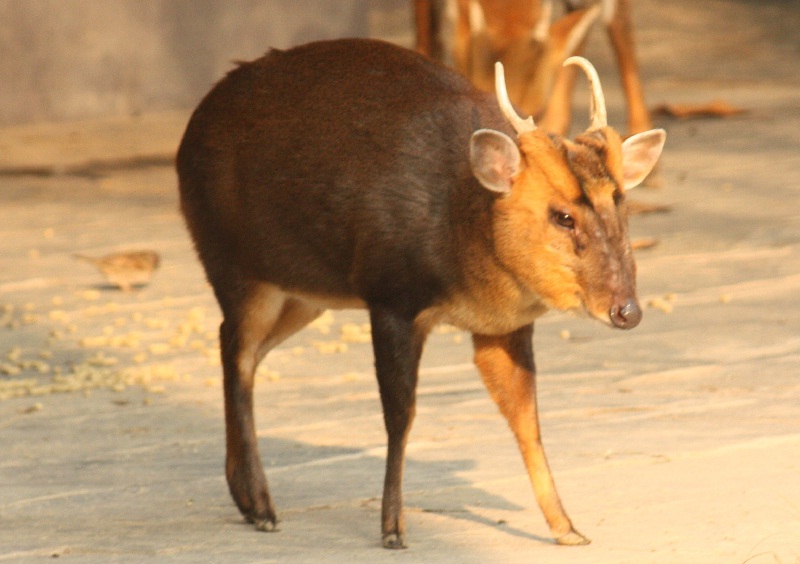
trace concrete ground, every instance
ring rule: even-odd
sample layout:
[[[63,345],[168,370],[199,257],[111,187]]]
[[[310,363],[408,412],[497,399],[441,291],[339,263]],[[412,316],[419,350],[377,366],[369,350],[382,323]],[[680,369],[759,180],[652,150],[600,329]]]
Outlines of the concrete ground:
[[[584,319],[553,313],[537,322],[536,343],[544,440],[559,490],[576,527],[594,541],[586,547],[555,546],[532,495],[510,433],[472,368],[468,335],[444,327],[431,336],[423,359],[418,414],[410,441],[405,486],[410,548],[396,553],[380,549],[379,520],[385,438],[363,312],[334,312],[274,351],[258,376],[257,421],[264,464],[282,521],[279,534],[258,533],[244,523],[229,497],[223,475],[224,438],[216,329],[220,318],[178,214],[174,171],[164,163],[175,149],[189,111],[79,124],[45,124],[0,130],[0,377],[0,560],[19,561],[56,557],[92,562],[162,560],[194,562],[698,562],[800,562],[800,205],[800,43],[798,10],[789,1],[637,2],[641,62],[650,102],[705,102],[719,97],[750,111],[727,119],[659,120],[669,133],[662,168],[664,188],[636,190],[636,201],[672,206],[670,212],[632,217],[633,236],[657,238],[657,246],[637,251],[644,320],[633,332],[616,332]],[[93,269],[70,255],[147,247],[160,251],[164,264],[147,288],[127,294],[106,286]],[[600,34],[588,49],[606,79],[612,121],[621,126],[622,104],[608,51]]]

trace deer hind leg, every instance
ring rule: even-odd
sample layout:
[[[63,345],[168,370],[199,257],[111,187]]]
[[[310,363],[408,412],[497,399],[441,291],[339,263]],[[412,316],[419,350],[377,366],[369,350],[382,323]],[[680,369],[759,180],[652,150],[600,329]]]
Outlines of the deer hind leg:
[[[549,32],[551,47],[558,63],[557,67],[546,67],[547,71],[555,74],[553,85],[545,102],[544,114],[537,120],[537,124],[546,131],[564,136],[568,133],[571,121],[572,103],[572,94],[576,78],[576,69],[572,66],[564,67],[559,64],[572,55],[579,55],[583,52],[587,36],[598,13],[597,9],[588,9],[578,10],[567,3],[567,14],[552,25]]]
[[[405,450],[408,436],[415,413],[415,398],[418,368],[424,340],[424,332],[415,327],[414,321],[381,308],[371,307],[370,314],[376,370],[388,439],[386,467],[382,505],[382,539],[384,547],[394,549],[405,548],[405,522],[403,513],[402,486]]]
[[[445,17],[445,5],[448,0],[414,0],[414,17],[416,32],[416,50],[420,53],[439,61],[443,61],[445,57],[442,29]]]
[[[608,34],[617,59],[620,75],[628,106],[628,134],[635,134],[652,129],[652,122],[645,102],[643,90],[639,75],[636,57],[630,6],[629,0],[615,0],[616,6],[612,16],[606,23]]]
[[[507,335],[497,336],[473,335],[476,365],[491,396],[508,422],[517,440],[538,503],[557,542],[566,545],[589,544],[589,540],[575,530],[560,501],[541,443],[536,400],[535,370],[533,358],[532,340],[533,326],[529,325]]]
[[[287,295],[272,285],[260,283],[237,285],[234,299],[221,299],[224,319],[220,329],[220,338],[224,379],[226,435],[226,476],[231,494],[242,514],[260,530],[275,531],[277,520],[260,457],[255,430],[253,410],[253,390],[255,370],[268,351],[318,316],[323,311]]]
[[[571,109],[572,94],[576,78],[576,70],[574,66],[560,68],[557,72],[555,81],[546,106],[545,112],[541,118],[536,120],[539,127],[548,132],[564,136],[568,133],[571,122]]]

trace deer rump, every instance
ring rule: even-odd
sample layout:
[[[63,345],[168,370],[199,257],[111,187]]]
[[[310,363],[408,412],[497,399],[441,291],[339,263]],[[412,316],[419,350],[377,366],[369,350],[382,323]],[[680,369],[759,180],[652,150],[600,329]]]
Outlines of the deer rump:
[[[178,157],[184,212],[211,281],[237,270],[237,275],[270,282],[285,290],[332,301],[380,303],[421,311],[457,282],[452,229],[487,229],[493,195],[482,188],[471,172],[468,150],[471,134],[482,127],[514,134],[491,95],[478,92],[466,79],[414,53],[372,40],[314,43],[284,52],[275,50],[230,72],[201,103],[189,123]]]

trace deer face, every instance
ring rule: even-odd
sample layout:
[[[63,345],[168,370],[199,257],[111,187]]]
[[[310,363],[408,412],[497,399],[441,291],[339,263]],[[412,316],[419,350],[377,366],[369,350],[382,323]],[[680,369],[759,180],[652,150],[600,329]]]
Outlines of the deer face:
[[[665,139],[663,130],[647,131],[622,142],[618,134],[605,124],[605,105],[592,67],[595,96],[592,127],[573,141],[539,132],[531,122],[509,114],[510,105],[501,86],[502,71],[498,72],[498,97],[501,107],[519,134],[517,142],[497,131],[481,130],[472,135],[472,170],[483,186],[502,195],[495,203],[494,238],[498,258],[526,290],[554,309],[583,311],[613,327],[631,329],[639,323],[641,316],[636,294],[635,265],[628,237],[625,191],[641,182],[658,159]]]

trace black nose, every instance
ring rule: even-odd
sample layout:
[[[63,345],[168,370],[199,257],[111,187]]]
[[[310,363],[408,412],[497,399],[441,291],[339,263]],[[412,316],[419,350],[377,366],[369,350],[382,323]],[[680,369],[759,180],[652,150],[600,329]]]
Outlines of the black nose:
[[[624,304],[612,307],[609,313],[612,322],[615,327],[623,329],[631,329],[637,326],[641,320],[642,316],[642,312],[636,301],[632,299],[628,299]]]

